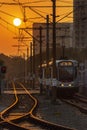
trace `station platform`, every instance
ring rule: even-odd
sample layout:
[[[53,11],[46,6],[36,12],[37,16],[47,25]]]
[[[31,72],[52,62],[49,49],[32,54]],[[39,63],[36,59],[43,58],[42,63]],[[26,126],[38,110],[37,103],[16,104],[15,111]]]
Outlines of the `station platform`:
[[[38,89],[29,89],[30,90],[26,91],[33,94],[34,93],[40,93],[40,90]],[[3,91],[3,94],[14,94],[14,91],[12,90],[7,90]],[[17,94],[26,94],[26,92],[25,90],[19,90],[21,89],[17,90]]]

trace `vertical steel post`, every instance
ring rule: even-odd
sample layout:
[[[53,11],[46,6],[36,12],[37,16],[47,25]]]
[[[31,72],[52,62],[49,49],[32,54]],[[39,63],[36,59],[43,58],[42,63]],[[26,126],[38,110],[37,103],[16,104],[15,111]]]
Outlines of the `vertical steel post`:
[[[40,81],[41,79],[40,86],[40,94],[44,93],[43,92],[43,89],[42,86],[43,88],[42,83],[42,27],[40,26],[39,30],[40,28]]]
[[[53,77],[56,78],[56,74],[55,76],[56,72],[55,74],[56,70],[56,18],[55,20],[56,14],[56,0],[52,0],[53,4]]]
[[[56,100],[57,96],[57,92],[56,88],[57,90],[56,86],[57,82],[56,81],[56,0],[52,0],[53,4],[53,74],[52,87],[52,102],[54,103]]]
[[[47,15],[47,30],[46,41],[47,45],[46,43],[46,55],[47,67],[49,66],[49,15]]]
[[[35,87],[35,40],[33,40],[33,90]]]
[[[32,42],[30,42],[30,83],[32,89]]]
[[[46,28],[47,26],[46,35],[46,62],[47,66],[46,79],[47,79],[46,84],[46,94],[48,98],[49,94],[49,86],[48,82],[49,78],[49,15],[47,15],[47,21]]]

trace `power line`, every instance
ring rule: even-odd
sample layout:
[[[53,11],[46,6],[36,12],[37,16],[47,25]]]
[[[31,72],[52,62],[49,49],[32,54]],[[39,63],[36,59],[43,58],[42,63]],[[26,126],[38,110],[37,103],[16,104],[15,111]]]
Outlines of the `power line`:
[[[72,11],[70,12],[66,15],[57,21],[58,22],[62,20],[74,12]]]
[[[0,24],[1,26],[11,32],[15,34],[16,33],[1,23]]]
[[[14,28],[19,29],[16,27],[14,27],[14,25],[8,22],[2,18],[0,16],[0,20],[1,20],[8,25],[9,25]],[[1,23],[0,24],[1,25],[8,30],[15,34],[14,30],[13,32],[12,29],[10,29]]]
[[[1,6],[4,5],[19,5],[19,3],[16,3],[12,2],[14,3],[8,2],[0,2]],[[20,3],[20,5],[23,5],[23,3]]]
[[[70,4],[68,3],[72,4],[72,2],[70,1],[58,0],[56,0],[56,1],[64,3],[67,3]]]
[[[19,0],[15,3],[19,3],[18,4],[23,15],[24,15],[23,8],[23,7],[19,1]]]
[[[18,3],[12,2],[13,3],[9,2],[0,2],[1,6],[4,5],[15,5],[13,6],[18,5],[24,6],[23,5],[33,3],[37,3],[35,2],[16,2]],[[45,5],[39,6],[41,5],[37,6],[39,5],[34,6],[36,5],[32,5],[27,7],[37,8],[50,8],[53,7],[48,5],[46,6],[47,5],[43,6]],[[57,5],[56,7],[60,7],[64,8],[69,7],[78,7],[78,5],[73,6],[75,5],[58,5],[60,6]],[[84,5],[79,5],[79,7],[87,6],[86,4]],[[41,1],[38,1],[39,4]],[[28,5],[25,6],[26,8],[27,6]],[[62,0],[61,2],[63,2]],[[67,3],[69,3],[68,1]],[[58,0],[58,1],[59,1],[60,0]],[[43,0],[43,2],[44,2],[44,1]],[[46,0],[46,2],[47,2],[47,1]]]
[[[2,18],[0,16],[0,20],[4,21],[5,23],[10,25],[14,27],[13,25]]]
[[[40,1],[29,2],[25,2],[25,4],[29,4],[38,3],[49,2],[46,0],[42,0],[44,1],[38,0]]]
[[[30,5],[32,6],[23,6],[28,8],[32,7],[30,8],[52,8],[52,6],[48,5],[47,7],[46,5],[44,6],[45,5],[39,6],[35,5],[37,6],[33,5],[35,6]],[[69,8],[73,7],[77,7],[78,6],[68,5],[61,6],[59,5],[60,6],[57,5],[56,7],[66,8],[67,7],[71,7]]]
[[[13,17],[17,17],[4,11],[0,10],[0,12],[7,15]]]
[[[8,5],[19,5],[19,6],[24,7],[24,8],[27,7],[30,8],[32,11],[35,12],[37,15],[41,16],[42,18],[46,19],[46,17],[43,16],[42,14],[39,13],[41,11],[36,11],[36,10],[34,10],[33,8],[36,8],[37,7],[38,8],[39,7],[39,8],[45,8],[46,7],[47,8],[48,7],[49,8],[49,7],[52,8],[52,6],[23,6],[24,3],[21,3],[18,1],[16,3],[5,3],[5,2],[0,2],[0,5],[2,3],[2,4],[8,4]],[[16,17],[6,12],[0,10],[0,12],[10,16],[13,17]],[[3,20],[7,24],[11,25],[11,26],[14,26],[5,20],[1,18],[1,20]],[[66,18],[68,15],[70,15],[70,13],[65,16],[59,20],[57,21],[61,21],[62,19]],[[66,7],[66,6],[58,6],[58,7]],[[28,18],[31,19],[31,18]],[[38,1],[39,2],[39,1]],[[68,6],[67,7],[68,7]],[[71,6],[70,6],[71,7]],[[36,19],[36,18],[35,18]],[[33,21],[32,22],[33,22]]]
[[[28,8],[30,9],[37,14],[43,18],[46,19],[46,17],[45,17],[39,13],[35,10],[30,7]]]

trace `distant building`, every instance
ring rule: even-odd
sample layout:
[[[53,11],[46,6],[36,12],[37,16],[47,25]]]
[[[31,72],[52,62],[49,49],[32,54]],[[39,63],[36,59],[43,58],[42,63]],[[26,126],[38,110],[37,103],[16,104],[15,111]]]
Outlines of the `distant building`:
[[[56,46],[58,47],[62,47],[62,45],[65,45],[66,48],[73,47],[73,23],[57,23],[56,26]],[[42,29],[42,33],[41,33],[42,35],[42,39],[41,37],[42,43],[42,51],[46,51],[46,47],[47,35],[46,31],[47,27],[46,23],[34,23],[33,26],[33,34],[35,42],[36,53],[38,54],[39,53],[40,43],[39,44],[40,38],[40,26]],[[50,22],[49,27],[49,36],[48,34],[49,40],[49,47],[52,48],[52,25]]]
[[[75,47],[79,48],[83,48],[87,47],[87,1],[85,0],[74,0],[73,5],[74,3],[74,14],[73,12],[74,16],[74,33]]]

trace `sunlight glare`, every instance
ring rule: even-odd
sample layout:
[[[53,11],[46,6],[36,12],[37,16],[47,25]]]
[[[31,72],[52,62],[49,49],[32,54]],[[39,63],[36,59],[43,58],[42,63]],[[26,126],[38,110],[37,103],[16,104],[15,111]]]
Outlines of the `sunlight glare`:
[[[20,26],[22,21],[21,20],[20,18],[16,18],[13,20],[13,24],[16,26]]]

